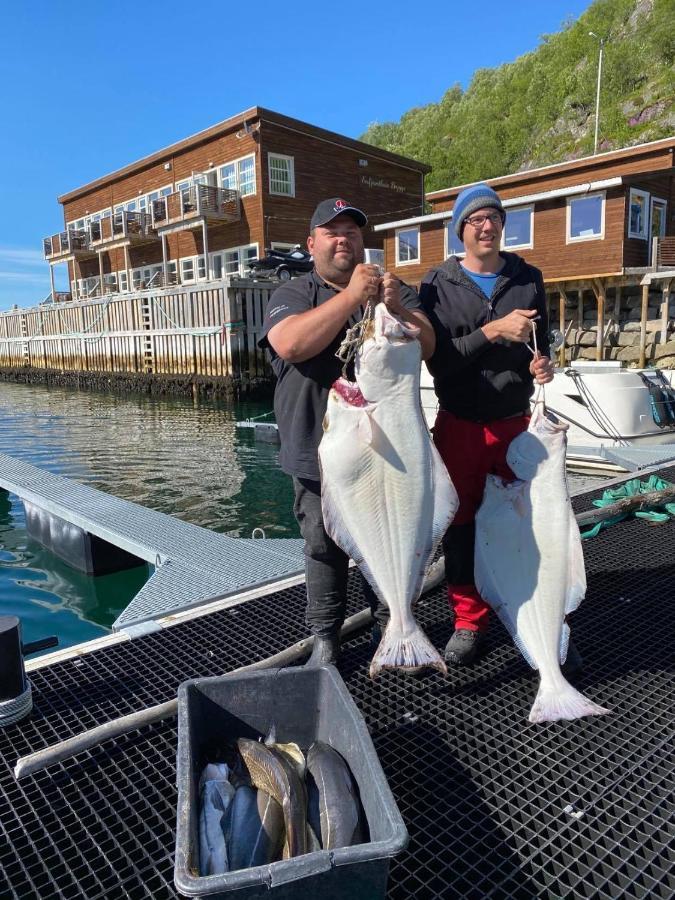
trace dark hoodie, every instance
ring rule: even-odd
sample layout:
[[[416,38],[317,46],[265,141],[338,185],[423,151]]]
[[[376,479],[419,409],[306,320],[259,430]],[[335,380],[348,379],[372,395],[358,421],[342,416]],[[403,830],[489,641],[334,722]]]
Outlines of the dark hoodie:
[[[548,330],[545,293],[541,272],[514,253],[501,252],[505,265],[498,277],[490,300],[463,270],[457,257],[452,257],[426,274],[421,285],[420,296],[424,310],[432,322],[436,336],[436,350],[427,365],[432,376],[441,408],[461,418],[481,422],[504,418],[529,410],[529,400],[533,391],[533,379],[529,371],[532,354],[525,344],[501,339],[490,343],[480,327],[492,320],[504,317],[516,309],[536,309],[540,317],[537,324],[537,348],[545,355],[549,355]]]

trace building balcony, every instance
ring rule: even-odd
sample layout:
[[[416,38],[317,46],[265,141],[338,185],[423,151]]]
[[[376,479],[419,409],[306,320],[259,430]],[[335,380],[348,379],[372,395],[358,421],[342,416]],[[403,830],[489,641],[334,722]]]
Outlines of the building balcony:
[[[675,269],[675,236],[664,237],[659,238],[656,247],[656,268],[663,270]]]
[[[125,242],[135,245],[150,243],[159,239],[153,227],[151,215],[143,212],[122,210],[98,220],[89,223],[89,246],[95,250],[101,250],[112,244]]]
[[[43,240],[43,247],[45,259],[49,261],[58,261],[73,257],[80,259],[84,259],[94,256],[95,252],[91,249],[88,235],[85,230],[68,229]]]
[[[240,199],[238,191],[202,184],[198,184],[173,193],[152,202],[151,214],[153,227],[157,228],[183,222],[193,221],[197,224],[203,220],[222,223],[239,221],[241,217]]]

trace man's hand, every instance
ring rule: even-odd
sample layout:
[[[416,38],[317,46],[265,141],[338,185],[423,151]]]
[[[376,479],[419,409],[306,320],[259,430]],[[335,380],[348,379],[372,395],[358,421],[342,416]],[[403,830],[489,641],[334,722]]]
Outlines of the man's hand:
[[[501,338],[511,341],[518,341],[523,342],[529,340],[532,333],[532,320],[537,314],[537,310],[523,309],[516,309],[503,318],[496,319],[483,326],[483,330],[487,338],[492,341]]]
[[[371,299],[376,300],[379,292],[382,280],[379,267],[375,265],[363,264],[358,264],[355,268],[349,282],[345,290],[353,300],[355,306],[364,305]]]
[[[553,363],[548,357],[543,356],[538,350],[530,364],[529,369],[536,382],[541,385],[551,382],[554,376],[554,367]]]
[[[382,277],[379,295],[381,300],[392,314],[400,316],[404,308],[401,302],[400,281],[391,272],[386,272]]]

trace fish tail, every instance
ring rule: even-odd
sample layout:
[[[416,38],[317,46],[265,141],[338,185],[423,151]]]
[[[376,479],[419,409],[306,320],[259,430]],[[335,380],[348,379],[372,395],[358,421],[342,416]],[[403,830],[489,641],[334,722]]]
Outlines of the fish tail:
[[[412,629],[404,634],[400,629],[392,627],[391,622],[386,627],[384,634],[371,662],[369,675],[373,680],[382,670],[392,668],[410,670],[426,667],[436,668],[444,674],[448,674],[445,662],[419,626],[415,623]]]
[[[544,686],[540,684],[538,692],[529,715],[529,722],[536,723],[563,720],[572,720],[586,716],[607,714],[612,711],[597,704],[578,691],[564,679],[562,684]]]

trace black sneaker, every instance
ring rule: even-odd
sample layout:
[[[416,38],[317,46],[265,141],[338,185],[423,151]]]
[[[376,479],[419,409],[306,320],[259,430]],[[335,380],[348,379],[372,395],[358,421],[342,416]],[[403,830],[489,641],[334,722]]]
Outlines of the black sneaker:
[[[340,654],[340,639],[339,635],[327,635],[323,636],[315,635],[312,653],[305,667],[315,668],[326,664],[337,665]]]
[[[467,666],[472,664],[475,660],[482,638],[482,634],[478,631],[466,629],[457,629],[453,634],[447,644],[445,650],[445,660],[452,665],[459,666]]]

